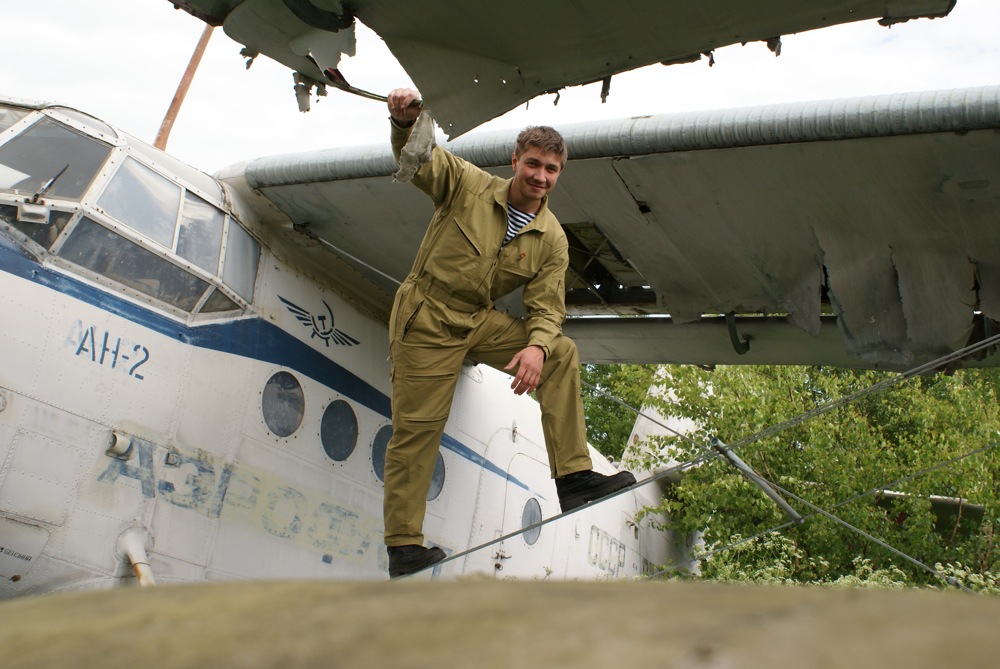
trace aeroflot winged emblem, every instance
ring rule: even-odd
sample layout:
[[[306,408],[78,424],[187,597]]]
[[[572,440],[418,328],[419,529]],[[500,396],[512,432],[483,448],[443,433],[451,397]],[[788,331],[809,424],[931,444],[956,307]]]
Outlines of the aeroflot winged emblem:
[[[322,302],[327,312],[315,315],[279,295],[278,297],[295,317],[299,321],[304,325],[313,328],[311,338],[317,337],[324,341],[328,348],[332,340],[335,344],[350,346],[359,344],[360,342],[342,331],[334,327],[334,320],[331,308],[325,301]]]

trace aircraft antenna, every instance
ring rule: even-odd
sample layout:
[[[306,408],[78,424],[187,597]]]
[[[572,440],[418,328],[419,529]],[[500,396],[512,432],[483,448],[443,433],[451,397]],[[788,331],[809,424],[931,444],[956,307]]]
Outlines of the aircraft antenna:
[[[193,79],[194,74],[203,56],[215,26],[207,25],[202,34],[179,84],[177,89],[159,130],[153,145],[157,148],[165,151],[169,135]]]

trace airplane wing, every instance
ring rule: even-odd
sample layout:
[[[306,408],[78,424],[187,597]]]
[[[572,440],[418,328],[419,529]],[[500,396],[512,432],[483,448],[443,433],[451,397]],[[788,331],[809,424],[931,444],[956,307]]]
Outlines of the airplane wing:
[[[355,55],[354,20],[358,20],[377,32],[413,80],[446,134],[453,138],[539,94],[574,85],[606,80],[612,75],[649,64],[691,62],[719,47],[761,40],[777,52],[782,35],[878,17],[885,26],[913,18],[947,16],[956,0],[718,0],[698,3],[687,0],[626,0],[613,5],[592,0],[552,0],[529,3],[455,2],[451,0],[350,0],[169,0],[209,24],[222,27],[231,38],[245,46],[248,57],[263,54],[291,68],[309,80],[330,86],[339,82],[327,72],[338,67],[341,55]]]
[[[1000,87],[991,87],[602,121],[559,127],[569,145],[570,160],[550,201],[566,231],[573,251],[566,299],[571,314],[565,331],[577,340],[584,361],[719,364],[817,364],[886,369],[906,369],[1000,330],[1000,250],[995,229],[1000,219]],[[272,224],[275,238],[303,255],[316,248],[327,254],[311,262],[316,269],[332,275],[356,301],[384,319],[397,283],[406,275],[432,212],[429,200],[413,186],[395,183],[387,130],[386,144],[262,158],[220,175],[267,197],[291,222]],[[449,143],[449,150],[499,174],[509,175],[514,132],[473,133]],[[968,364],[1000,365],[995,355]]]

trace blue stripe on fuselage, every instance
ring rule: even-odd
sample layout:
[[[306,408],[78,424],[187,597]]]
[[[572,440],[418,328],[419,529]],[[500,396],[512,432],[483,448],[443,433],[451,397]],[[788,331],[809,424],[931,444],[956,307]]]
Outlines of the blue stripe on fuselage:
[[[0,233],[0,270],[77,299],[188,345],[232,354],[293,369],[387,418],[392,414],[390,398],[373,386],[274,324],[257,317],[193,326],[181,323],[66,275],[41,266],[34,258],[4,235]],[[446,434],[442,440],[443,447],[526,490],[530,488],[471,448]]]

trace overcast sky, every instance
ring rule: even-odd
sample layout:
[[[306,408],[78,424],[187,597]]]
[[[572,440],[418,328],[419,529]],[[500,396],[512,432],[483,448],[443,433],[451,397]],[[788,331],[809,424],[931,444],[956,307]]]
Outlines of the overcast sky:
[[[996,84],[1000,83],[1000,3],[996,0],[961,0],[946,19],[912,21],[886,29],[871,21],[783,37],[782,55],[776,59],[762,42],[716,50],[714,68],[705,59],[695,64],[650,67],[613,77],[608,103],[600,103],[600,84],[564,90],[557,107],[552,95],[542,96],[486,125],[487,129],[518,128],[531,124],[557,125],[592,119],[746,106],[760,104]],[[165,0],[26,0],[4,3],[4,35],[0,43],[0,95],[37,100],[49,100],[76,107],[152,143],[204,25]],[[332,90],[306,114],[298,113],[288,69],[261,56],[247,71],[238,45],[217,28],[170,137],[169,152],[210,173],[226,165],[265,155],[388,141],[385,105]],[[410,84],[407,76],[378,37],[360,26],[357,55],[341,62],[341,70],[354,85],[384,94],[396,86]]]

